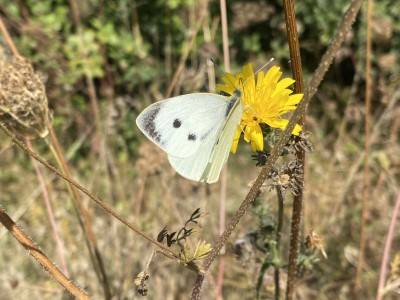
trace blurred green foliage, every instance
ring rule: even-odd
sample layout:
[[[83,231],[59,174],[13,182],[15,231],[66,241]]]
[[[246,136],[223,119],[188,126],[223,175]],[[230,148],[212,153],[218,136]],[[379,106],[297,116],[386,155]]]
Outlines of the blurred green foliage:
[[[95,80],[100,102],[120,96],[131,96],[127,109],[142,109],[133,102],[138,98],[147,103],[155,100],[155,95],[162,96],[175,71],[189,33],[193,29],[199,13],[198,1],[193,0],[143,1],[111,1],[87,0],[79,1],[76,13],[70,6],[71,2],[63,0],[19,1],[0,0],[0,13],[6,21],[20,52],[31,59],[47,79],[46,86],[52,108],[56,111],[55,123],[61,123],[70,118],[67,107],[85,113],[89,106],[81,99],[87,99],[85,76]],[[273,56],[288,76],[290,71],[290,60],[284,25],[282,1],[234,1],[228,2],[229,37],[232,65],[238,67],[249,62],[264,61]],[[347,0],[332,1],[324,0],[305,0],[296,2],[297,21],[300,37],[305,83],[316,67],[323,53],[330,42],[349,4]],[[342,114],[349,95],[348,89],[355,83],[360,89],[363,85],[365,37],[365,16],[361,14],[335,63],[321,88],[322,93],[328,98],[336,98],[338,113]],[[400,6],[389,0],[374,3],[374,69],[387,79],[400,73],[397,50],[400,46]],[[202,29],[197,33],[196,43],[185,67],[195,69],[206,56],[212,58],[218,65],[222,65],[222,31],[219,22],[219,1],[211,1],[208,8],[209,13],[206,23],[209,28],[217,20],[212,42],[217,50],[200,54],[206,45]],[[317,108],[317,113],[323,112],[324,107]],[[132,120],[126,120],[122,122],[131,124]],[[128,118],[127,113],[121,118]],[[357,76],[358,82],[353,81]]]
[[[198,1],[192,0],[177,0],[144,2],[126,1],[104,1],[92,0],[80,1],[78,6],[80,24],[74,24],[74,13],[67,1],[51,0],[17,2],[0,0],[1,12],[10,23],[10,28],[21,52],[39,65],[42,71],[56,74],[56,83],[62,85],[74,85],[81,80],[84,75],[100,79],[108,75],[104,71],[106,64],[113,77],[114,90],[130,93],[139,86],[162,80],[162,72],[166,55],[171,55],[172,62],[178,62],[182,47],[191,25],[188,13],[196,13]],[[289,54],[284,29],[283,9],[281,1],[269,1],[267,5],[273,12],[264,20],[255,24],[251,23],[251,13],[248,17],[248,24],[243,24],[240,29],[230,29],[230,41],[236,63],[240,65],[252,60],[256,56],[273,56],[285,65],[289,59]],[[348,1],[306,0],[295,3],[304,58],[303,62],[306,72],[312,72],[317,64],[324,50],[329,43],[348,5]],[[392,1],[382,1],[375,4],[375,15],[387,16],[393,37],[383,43],[375,46],[382,51],[399,48],[400,44],[398,34],[400,30],[400,7],[393,5]],[[231,1],[228,8],[230,25],[235,25],[239,13],[247,14],[247,11],[236,11],[232,8],[244,1]],[[355,50],[365,43],[364,26],[348,43]],[[209,20],[219,17],[219,2],[211,1]],[[221,30],[217,30],[215,42],[218,49],[222,49],[221,40]],[[196,40],[199,45],[192,51],[197,51],[205,42],[201,31]],[[263,1],[251,1],[256,7]],[[214,60],[221,62],[221,55],[217,56]]]

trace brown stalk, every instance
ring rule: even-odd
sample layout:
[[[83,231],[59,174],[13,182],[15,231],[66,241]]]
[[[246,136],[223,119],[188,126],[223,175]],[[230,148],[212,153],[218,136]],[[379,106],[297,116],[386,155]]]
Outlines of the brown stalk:
[[[50,224],[52,229],[55,242],[62,268],[62,270],[65,274],[65,275],[69,277],[69,273],[65,259],[64,248],[60,238],[58,226],[54,215],[54,211],[50,199],[49,192],[47,187],[41,170],[38,165],[36,161],[32,159],[32,163],[34,167],[37,177],[39,181],[48,214]],[[28,139],[26,139],[27,146],[31,149],[33,148],[31,141]]]
[[[370,177],[369,162],[371,142],[371,118],[370,114],[371,106],[372,77],[371,68],[372,54],[371,31],[373,0],[368,0],[367,9],[367,18],[366,51],[366,84],[365,113],[365,128],[364,157],[364,169],[363,192],[361,213],[360,236],[358,256],[354,288],[354,293],[355,299],[360,299],[360,295],[362,286],[362,273],[364,265],[366,242],[366,222],[368,210],[368,202],[370,190]]]
[[[12,51],[13,54],[15,55],[19,55],[19,53],[13,42],[9,33],[3,22],[1,16],[0,19],[0,29],[4,36],[7,43]]]
[[[105,272],[104,264],[97,246],[97,242],[91,225],[90,219],[83,205],[79,194],[72,185],[70,187],[73,195],[74,205],[77,210],[77,216],[86,240],[87,245],[96,274],[103,286],[107,299],[111,298],[107,276]],[[52,139],[55,151],[54,153],[58,162],[59,162],[64,173],[69,177],[72,177],[62,151],[52,127],[48,125],[48,129]],[[14,55],[19,55],[18,51],[9,35],[9,34],[0,17],[0,28],[7,41],[8,45],[12,50]],[[83,216],[84,222],[82,221],[81,216]]]
[[[103,288],[108,300],[111,296],[108,281],[104,266],[103,260],[97,245],[97,240],[90,219],[89,215],[82,202],[82,198],[77,190],[70,182],[68,185],[72,194],[72,198],[78,220],[84,234],[86,245],[89,251],[89,253],[96,275],[103,287]],[[52,141],[53,152],[63,172],[68,178],[72,178],[71,172],[65,159],[65,156],[61,148],[56,135],[52,127],[48,126],[49,133]]]
[[[63,274],[52,261],[48,259],[48,258],[22,230],[8,215],[4,209],[0,205],[0,221],[7,229],[20,243],[41,266],[54,278],[66,289],[73,295],[79,299],[91,299],[88,295],[77,287],[72,281]]]
[[[70,186],[75,200],[75,205],[83,216],[83,222],[79,220],[83,227],[83,231],[87,234],[86,241],[94,268],[97,276],[103,288],[106,299],[111,299],[111,293],[108,278],[100,250],[97,245],[97,240],[91,224],[90,219],[83,205],[79,194],[74,187]],[[100,143],[100,159],[102,162],[102,166],[107,166],[106,151],[106,144],[105,137],[103,133],[103,127],[99,105],[94,83],[93,78],[85,67],[85,76],[87,91],[90,101],[91,110],[96,129],[95,133]],[[76,30],[79,34],[81,27],[81,19],[79,5],[76,0],[69,0],[71,12]],[[64,155],[55,135],[53,130],[49,130],[58,155],[60,159],[64,173],[70,178],[72,177],[64,157]],[[103,174],[108,177],[107,169]],[[77,213],[78,219],[80,219],[79,213]],[[110,182],[108,179],[104,182]]]
[[[388,269],[388,266],[390,258],[390,249],[391,251],[393,241],[396,235],[396,230],[397,220],[400,219],[400,193],[398,193],[395,206],[392,215],[384,247],[381,264],[380,271],[376,300],[382,300],[384,295],[388,290],[388,286],[391,283],[387,283],[386,288],[385,287],[385,281]],[[397,288],[393,285],[393,289]],[[390,286],[389,289],[390,291]]]
[[[205,272],[208,272],[210,265],[218,255],[220,250],[227,240],[255,198],[261,186],[267,177],[276,161],[279,157],[291,134],[295,126],[299,121],[307,106],[316,92],[318,87],[332,62],[335,54],[338,50],[343,42],[348,31],[354,22],[362,3],[362,0],[354,0],[344,16],[338,30],[326,52],[323,56],[319,65],[309,83],[302,100],[298,105],[291,118],[277,145],[273,148],[270,156],[257,179],[239,208],[236,212],[227,226],[224,232],[213,246],[213,247],[203,264]],[[192,292],[191,299],[196,300],[200,299],[201,292],[204,280],[204,275],[198,275]]]
[[[341,190],[339,195],[337,198],[337,203],[332,209],[332,215],[327,224],[333,224],[336,215],[339,209],[343,204],[345,200],[347,194],[352,184],[356,178],[355,174],[357,173],[364,159],[365,152],[363,150],[359,155],[357,160],[348,168],[349,170],[348,174],[347,179],[344,186]],[[378,120],[374,122],[374,126],[371,135],[370,141],[372,144],[378,139],[380,132],[389,116],[393,115],[393,111],[397,102],[400,97],[400,90],[398,90],[389,98],[388,103],[384,111],[380,116]]]
[[[304,93],[304,87],[302,73],[301,57],[294,5],[293,0],[284,0],[283,3],[286,25],[287,38],[290,51],[290,55],[293,79],[295,80],[294,87],[294,93]],[[300,234],[302,209],[303,203],[303,191],[301,190],[298,194],[294,196],[293,203],[291,224],[289,249],[288,272],[286,295],[286,299],[293,299],[293,294],[295,289],[295,285],[297,269],[297,263]],[[295,155],[304,175],[305,158],[305,152],[302,147],[301,150],[297,150]],[[304,132],[305,115],[305,111],[301,114],[299,122]]]
[[[221,22],[222,32],[223,50],[223,54],[225,69],[226,72],[230,72],[230,62],[228,25],[226,5],[226,0],[220,0]],[[220,235],[223,233],[226,223],[226,217],[225,213],[227,190],[227,183],[228,179],[227,164],[222,169],[220,181],[219,222],[218,234]],[[218,270],[215,293],[215,299],[222,299],[222,293],[224,274],[225,266],[225,262],[224,257],[220,257],[219,261]]]
[[[198,31],[200,30],[207,15],[207,11],[209,0],[201,0],[199,4],[199,18],[193,29],[189,31],[189,35],[184,45],[177,68],[173,76],[169,85],[165,96],[166,98],[170,97],[180,75],[184,68],[185,63],[189,55],[195,41]]]

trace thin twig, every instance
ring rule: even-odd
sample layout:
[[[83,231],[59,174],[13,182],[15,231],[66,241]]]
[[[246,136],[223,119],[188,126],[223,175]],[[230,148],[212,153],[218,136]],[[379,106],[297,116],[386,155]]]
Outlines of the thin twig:
[[[165,97],[167,98],[171,96],[173,88],[174,88],[177,81],[180,75],[184,68],[186,60],[188,57],[195,41],[196,36],[202,25],[205,19],[208,15],[207,11],[209,0],[202,0],[199,4],[199,17],[194,29],[191,30],[179,60],[178,66],[168,87]]]
[[[0,204],[0,221],[8,230],[20,243],[41,266],[54,278],[66,289],[73,295],[79,299],[91,299],[88,295],[77,287],[72,281],[63,274],[57,267],[22,230],[8,215]]]
[[[48,214],[49,220],[53,233],[54,239],[56,243],[58,253],[62,268],[62,270],[67,277],[69,277],[69,273],[65,259],[65,256],[63,244],[60,238],[57,223],[55,219],[54,212],[50,199],[49,193],[42,173],[37,162],[32,159],[32,161],[37,177],[39,181]],[[26,141],[28,147],[32,150],[32,143],[28,138]]]
[[[281,186],[277,186],[276,189],[278,201],[278,219],[276,231],[276,247],[277,255],[281,256],[280,255],[281,245],[281,239],[283,223],[284,211],[284,206],[285,196],[283,190]],[[275,264],[274,268],[275,268],[274,272],[275,290],[275,299],[278,300],[280,299],[280,270],[281,266],[276,266]]]
[[[377,295],[377,300],[382,300],[384,293],[385,279],[387,272],[387,267],[389,262],[390,256],[390,252],[392,244],[395,234],[397,220],[400,215],[400,193],[398,193],[396,204],[394,209],[388,231],[383,253],[380,271],[379,281]]]
[[[70,190],[72,200],[78,221],[83,233],[93,267],[97,277],[101,284],[108,299],[111,295],[109,287],[108,280],[102,257],[98,248],[97,239],[88,213],[82,202],[82,199],[77,189],[71,184],[67,182]],[[56,135],[52,127],[48,125],[48,129],[52,143],[50,148],[63,172],[67,177],[72,178],[72,175]]]
[[[0,29],[4,36],[11,50],[14,55],[19,56],[19,53],[8,31],[3,22],[1,16],[0,18]]]
[[[211,264],[218,255],[220,250],[227,240],[257,195],[259,190],[282,152],[295,126],[298,122],[312,98],[316,92],[318,87],[332,62],[335,54],[343,42],[348,31],[353,23],[362,4],[362,0],[354,0],[347,11],[332,42],[326,52],[323,56],[320,63],[305,92],[303,99],[298,105],[291,118],[286,128],[277,144],[272,150],[271,154],[268,159],[260,174],[251,188],[241,205],[228,224],[224,232],[219,238],[208,255],[204,262],[204,266],[203,270],[207,272]],[[198,275],[191,296],[191,300],[199,300],[204,280],[204,275]]]
[[[158,246],[165,251],[164,255],[168,256],[168,253],[174,257],[179,259],[179,254],[175,251],[164,245],[160,243],[152,237],[138,229],[132,224],[120,216],[115,211],[96,196],[89,191],[74,180],[68,177],[56,168],[43,159],[39,155],[28,149],[26,145],[21,141],[12,133],[10,131],[3,122],[0,122],[0,127],[12,140],[16,144],[30,156],[42,164],[47,168],[70,183],[75,187],[85,194],[94,201],[101,207],[118,220],[138,234],[149,241]]]
[[[373,2],[372,0],[368,0],[367,11],[367,23],[366,46],[366,84],[365,113],[365,124],[364,161],[364,180],[362,203],[360,231],[360,236],[358,256],[354,289],[354,293],[355,299],[359,299],[362,285],[362,272],[364,263],[366,240],[366,235],[365,230],[368,207],[367,208],[370,189],[369,187],[370,181],[369,161],[371,140],[370,110],[371,108],[371,91],[372,87],[371,82],[372,78],[371,69],[372,52],[371,35],[372,10]]]
[[[226,72],[230,72],[230,59],[228,33],[228,25],[226,4],[226,0],[220,0],[220,8],[222,32],[223,52],[224,63]],[[225,210],[226,202],[227,188],[228,176],[227,165],[225,165],[222,170],[221,174],[220,185],[220,194],[219,221],[219,229],[218,233],[220,236],[223,232],[226,224],[226,217]],[[221,257],[219,261],[218,272],[216,284],[215,299],[222,299],[222,292],[225,263],[224,257]]]

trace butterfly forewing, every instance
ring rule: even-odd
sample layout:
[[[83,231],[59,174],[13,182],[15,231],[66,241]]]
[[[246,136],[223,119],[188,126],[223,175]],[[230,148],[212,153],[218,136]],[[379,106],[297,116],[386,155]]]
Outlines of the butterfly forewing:
[[[146,108],[138,117],[136,121],[137,125],[146,136],[164,150],[169,156],[179,158],[185,158],[190,157],[197,153],[202,144],[209,142],[211,136],[215,139],[215,135],[220,132],[229,113],[229,107],[227,98],[220,95],[204,93],[197,93],[174,97],[158,102]],[[198,158],[201,161],[205,158]]]

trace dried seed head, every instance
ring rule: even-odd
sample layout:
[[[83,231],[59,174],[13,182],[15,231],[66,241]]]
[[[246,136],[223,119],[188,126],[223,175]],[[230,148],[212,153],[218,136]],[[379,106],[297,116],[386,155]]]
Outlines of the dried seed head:
[[[294,154],[302,149],[306,152],[311,153],[309,152],[313,152],[313,147],[311,143],[308,139],[309,133],[304,133],[302,132],[297,136],[292,135],[287,143],[285,147],[285,150],[289,153]]]
[[[17,135],[31,138],[44,137],[49,133],[47,127],[51,122],[51,115],[48,108],[48,104],[44,86],[39,77],[34,71],[32,66],[27,59],[19,56],[15,56],[0,65],[0,121],[6,123]]]
[[[303,171],[300,164],[295,161],[291,161],[278,169],[272,170],[269,176],[272,180],[272,184],[266,185],[272,188],[277,187],[281,188],[284,193],[288,188],[294,196],[298,195],[304,188],[303,177]]]
[[[148,285],[147,281],[149,280],[150,276],[146,271],[141,271],[134,280],[134,283],[137,289],[137,292],[142,296],[146,296],[148,292]]]
[[[322,242],[323,238],[316,233],[312,228],[309,233],[306,237],[305,242],[306,249],[308,252],[312,252],[316,249],[320,250],[324,257],[327,259],[327,255],[322,244]]]

